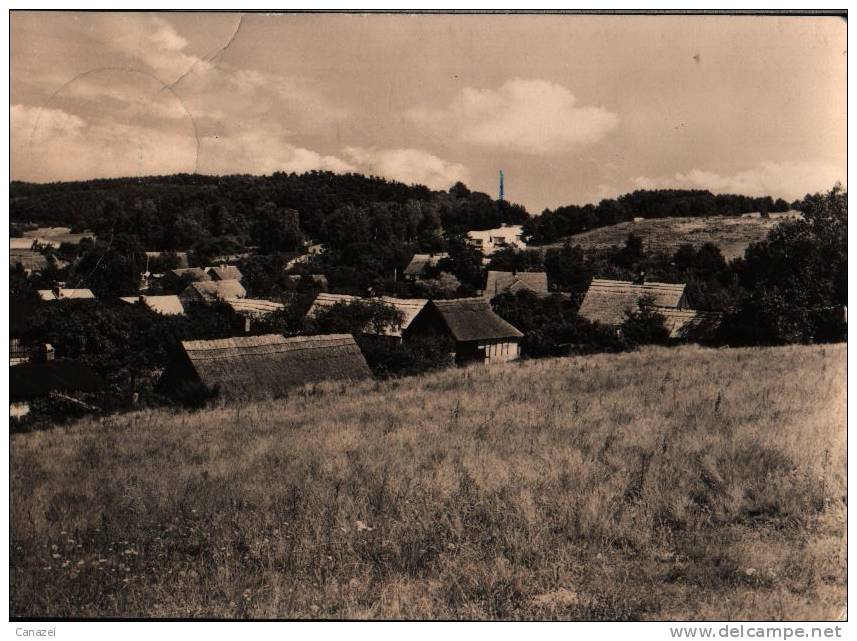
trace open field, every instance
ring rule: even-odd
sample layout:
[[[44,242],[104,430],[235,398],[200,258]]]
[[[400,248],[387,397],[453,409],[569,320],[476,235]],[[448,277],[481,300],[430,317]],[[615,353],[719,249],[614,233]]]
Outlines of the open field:
[[[569,237],[570,243],[591,249],[621,246],[631,232],[644,239],[644,247],[673,253],[680,244],[688,243],[698,247],[706,242],[712,242],[718,246],[727,260],[742,256],[749,243],[764,239],[768,232],[783,219],[784,214],[772,214],[768,220],[758,217],[693,217],[648,219],[637,222],[626,222],[606,227],[599,228]],[[561,242],[549,245],[553,247],[563,246]],[[789,216],[797,214],[789,212]]]
[[[557,359],[447,371],[424,377],[355,386],[329,385],[304,391],[287,400],[187,413],[152,411],[81,422],[70,427],[11,437],[11,616],[671,619],[820,619],[840,617],[845,607],[846,425],[845,345],[725,350],[648,348],[634,353]]]

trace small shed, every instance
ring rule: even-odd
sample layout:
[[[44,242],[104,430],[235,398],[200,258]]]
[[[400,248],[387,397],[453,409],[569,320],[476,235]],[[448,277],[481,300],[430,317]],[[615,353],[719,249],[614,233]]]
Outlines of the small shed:
[[[206,281],[194,282],[187,286],[178,296],[183,304],[189,304],[193,302],[212,303],[218,300],[246,297],[246,291],[239,281],[230,278],[230,280],[214,281]]]
[[[640,301],[646,297],[650,297],[654,305],[661,308],[684,309],[689,307],[685,291],[687,286],[682,283],[678,284],[655,282],[636,283],[629,281],[618,281],[603,279],[593,279],[586,293],[579,311],[580,316],[594,322],[610,325],[619,325],[624,321],[626,310],[636,309]]]
[[[455,363],[460,364],[479,362],[487,364],[517,360],[520,356],[520,340],[523,336],[522,332],[496,314],[485,298],[464,298],[456,299],[430,301],[416,316],[405,333],[405,340],[413,336],[440,334],[450,336],[455,342]]]
[[[371,378],[371,373],[362,353],[350,334],[317,335],[286,338],[278,334],[212,340],[183,341],[179,352],[170,363],[159,382],[159,387],[166,391],[180,389],[188,384],[201,383],[210,388],[217,388],[221,398],[230,401],[282,397],[292,390],[308,384],[332,380],[349,380],[356,381]]]
[[[549,295],[547,272],[535,272],[497,271],[491,270],[487,272],[485,289],[482,295],[488,300],[505,293],[516,293],[523,290],[528,290],[539,295]]]

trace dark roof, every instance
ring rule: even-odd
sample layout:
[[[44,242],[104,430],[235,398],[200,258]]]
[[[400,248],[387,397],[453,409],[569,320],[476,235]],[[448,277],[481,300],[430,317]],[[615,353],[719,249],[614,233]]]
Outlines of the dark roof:
[[[579,315],[589,320],[611,325],[619,325],[624,321],[626,309],[635,310],[643,297],[650,296],[653,300],[653,304],[659,307],[678,308],[685,291],[685,284],[676,284],[653,282],[647,282],[641,285],[628,281],[618,281],[602,279],[593,279],[581,305]]]
[[[548,281],[546,272],[522,272],[488,271],[486,279],[484,294],[489,299],[507,292],[515,293],[525,289],[540,294],[548,294]]]
[[[210,275],[203,269],[199,267],[195,267],[191,268],[183,268],[173,269],[170,273],[186,282],[202,282],[211,280]]]
[[[246,297],[246,291],[239,281],[235,279],[226,279],[228,280],[210,281],[199,281],[190,283],[179,295],[182,300],[193,299],[208,302],[214,302],[219,299],[236,298],[241,298]]]
[[[438,300],[430,302],[437,310],[455,340],[461,342],[509,338],[519,338],[524,335],[516,328],[495,314],[488,302],[482,298],[463,298],[461,299]]]
[[[26,363],[10,367],[10,399],[15,400],[25,400],[45,396],[53,392],[96,392],[105,388],[107,384],[101,376],[94,371],[78,361],[72,360],[55,360],[51,361]]]
[[[372,377],[361,351],[350,334],[321,335],[286,338],[278,334],[213,340],[183,341],[182,347],[199,379],[209,387],[218,386],[222,397],[228,399],[264,398],[282,396],[291,389],[307,384],[330,380],[358,380]]]

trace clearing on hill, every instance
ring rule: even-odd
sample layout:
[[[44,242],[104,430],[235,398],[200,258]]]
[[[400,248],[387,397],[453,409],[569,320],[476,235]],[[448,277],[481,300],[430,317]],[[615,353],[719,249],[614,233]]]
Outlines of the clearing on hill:
[[[642,238],[647,249],[673,252],[682,244],[688,243],[697,247],[707,242],[717,244],[727,261],[742,256],[750,243],[764,239],[770,230],[785,219],[800,217],[798,212],[791,211],[784,213],[772,213],[768,219],[753,215],[738,217],[687,217],[648,219],[635,222],[625,222],[592,230],[571,236],[567,239],[574,245],[579,245],[587,249],[600,249],[623,245],[629,234],[633,233]],[[543,247],[561,247],[565,241],[561,241]]]
[[[843,616],[846,594],[846,345],[758,349],[647,348],[633,353],[554,359],[453,370],[389,382],[328,383],[294,392],[289,399],[185,413],[155,410],[83,421],[68,428],[11,436],[10,616],[17,617],[221,617],[232,618],[826,620]]]

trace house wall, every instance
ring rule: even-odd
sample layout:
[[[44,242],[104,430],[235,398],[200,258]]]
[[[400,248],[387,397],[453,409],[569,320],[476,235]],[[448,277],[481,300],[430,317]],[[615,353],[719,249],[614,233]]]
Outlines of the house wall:
[[[514,361],[520,359],[520,346],[518,342],[506,339],[507,340],[487,341],[480,341],[479,348],[484,354],[484,360],[486,364],[498,363]]]
[[[19,418],[24,416],[29,413],[30,410],[29,403],[25,401],[18,402],[10,402],[10,417],[15,418]]]

